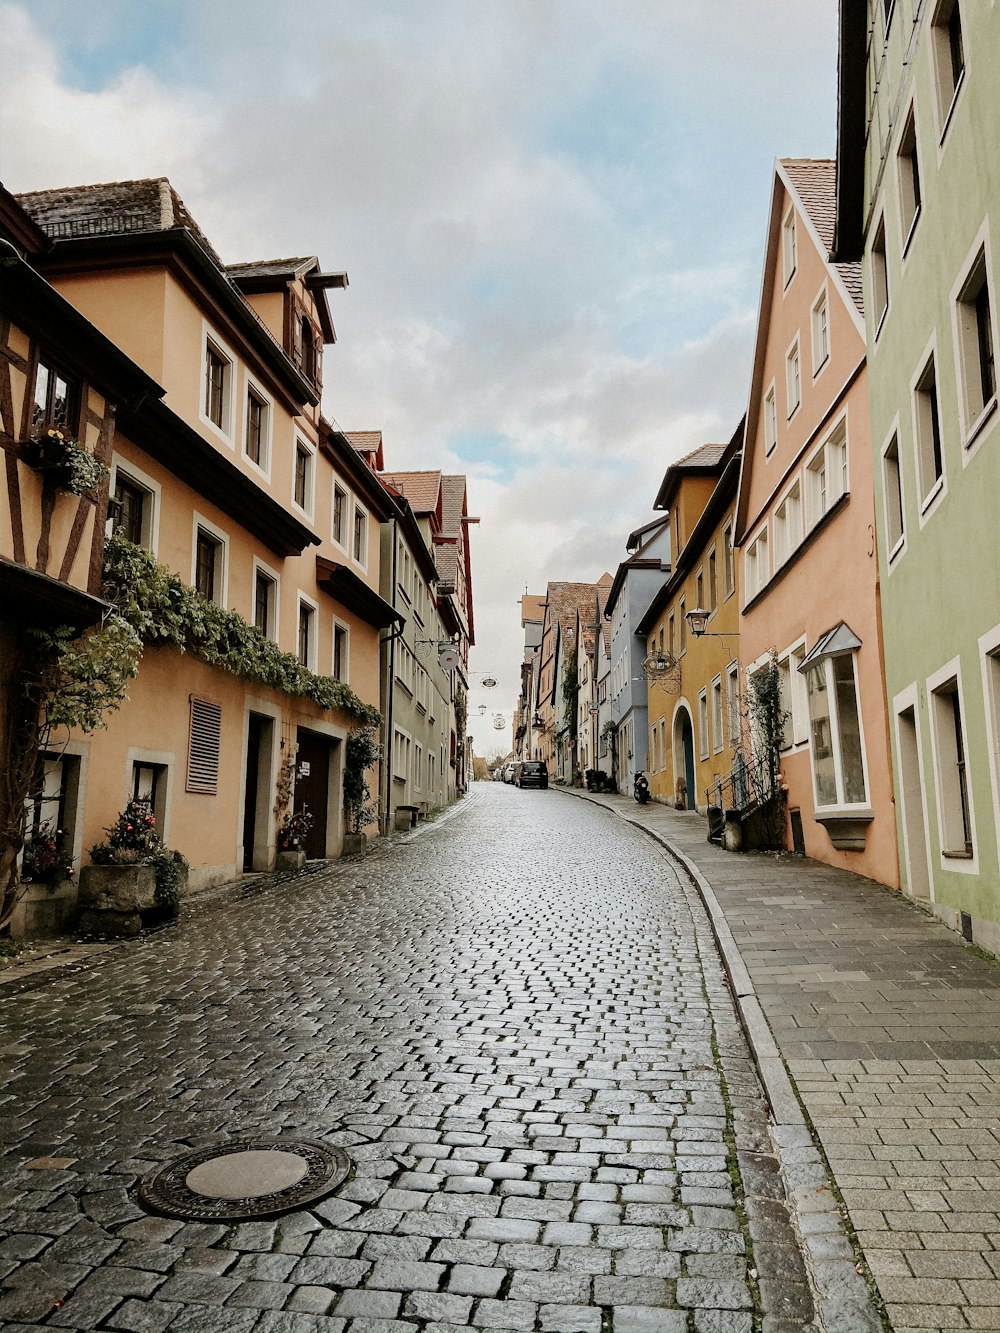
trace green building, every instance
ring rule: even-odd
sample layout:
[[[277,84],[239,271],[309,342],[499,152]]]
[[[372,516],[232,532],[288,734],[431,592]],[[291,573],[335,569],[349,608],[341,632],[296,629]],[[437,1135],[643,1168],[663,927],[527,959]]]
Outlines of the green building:
[[[969,939],[1000,952],[1000,428],[996,365],[1000,230],[1000,4],[993,0],[841,0],[837,215],[834,260],[863,259],[882,618],[901,871],[905,890]]]

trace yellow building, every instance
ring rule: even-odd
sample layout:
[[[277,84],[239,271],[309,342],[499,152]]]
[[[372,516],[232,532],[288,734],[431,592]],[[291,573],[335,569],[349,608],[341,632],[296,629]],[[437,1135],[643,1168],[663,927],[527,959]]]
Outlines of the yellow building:
[[[670,515],[671,574],[636,629],[646,640],[650,674],[648,697],[649,742],[647,774],[654,799],[685,809],[705,809],[712,801],[709,795],[730,773],[742,733],[738,652],[739,613],[736,566],[733,550],[734,514],[743,432],[742,423],[728,445],[706,444],[667,469],[654,507]],[[687,617],[696,610],[707,613],[707,628],[700,636],[693,633]]]

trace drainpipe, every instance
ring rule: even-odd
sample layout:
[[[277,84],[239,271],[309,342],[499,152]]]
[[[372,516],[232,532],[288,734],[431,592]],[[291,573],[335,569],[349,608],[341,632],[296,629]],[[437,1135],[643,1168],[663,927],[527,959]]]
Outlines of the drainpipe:
[[[386,729],[383,747],[382,778],[383,796],[383,835],[387,836],[391,826],[390,804],[392,785],[393,716],[395,651],[396,641],[401,631],[398,622],[393,628],[388,638],[381,641],[387,649],[386,718]],[[392,519],[392,546],[391,569],[392,588],[391,605],[396,611],[397,589],[397,562],[398,542],[397,533],[398,521],[395,515]]]

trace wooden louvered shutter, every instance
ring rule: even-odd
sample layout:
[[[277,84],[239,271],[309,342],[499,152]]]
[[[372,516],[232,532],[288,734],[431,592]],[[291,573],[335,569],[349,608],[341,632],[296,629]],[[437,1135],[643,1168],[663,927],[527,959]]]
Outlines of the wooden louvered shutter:
[[[221,708],[217,705],[190,695],[190,723],[186,791],[212,795],[217,794],[221,735]]]

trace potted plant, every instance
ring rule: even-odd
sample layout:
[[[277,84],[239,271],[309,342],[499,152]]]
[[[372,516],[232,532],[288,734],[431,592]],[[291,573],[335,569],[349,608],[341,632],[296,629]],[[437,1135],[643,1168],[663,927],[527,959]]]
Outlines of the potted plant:
[[[27,461],[37,470],[49,474],[58,488],[75,495],[89,495],[95,491],[109,474],[109,469],[75,439],[55,427],[31,438]]]
[[[52,893],[63,883],[72,879],[74,875],[72,854],[61,844],[62,830],[53,830],[48,823],[43,823],[26,839],[23,850],[20,875],[22,882],[30,882],[44,887]]]
[[[148,802],[134,798],[111,826],[106,829],[107,838],[90,849],[91,865],[82,868],[80,877],[81,929],[103,933],[136,934],[142,927],[142,914],[156,911],[176,915],[182,882],[186,877],[188,863],[181,854],[165,846],[156,831],[156,819]]]
[[[277,830],[277,870],[299,870],[305,865],[306,857],[304,842],[314,823],[314,818],[305,805],[298,812],[287,814]]]

